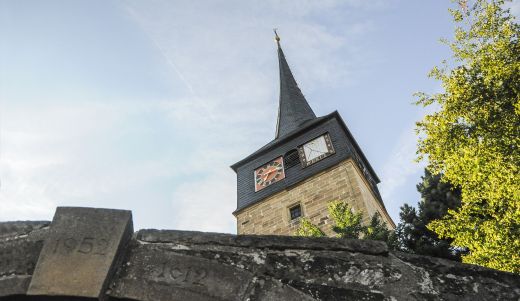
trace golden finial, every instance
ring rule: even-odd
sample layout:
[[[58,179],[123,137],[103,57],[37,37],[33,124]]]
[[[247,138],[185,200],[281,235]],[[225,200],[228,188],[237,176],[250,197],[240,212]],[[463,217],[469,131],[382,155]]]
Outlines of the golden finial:
[[[275,34],[275,39],[278,45],[279,45],[280,39],[280,38],[277,33],[277,28],[274,28],[273,30]]]

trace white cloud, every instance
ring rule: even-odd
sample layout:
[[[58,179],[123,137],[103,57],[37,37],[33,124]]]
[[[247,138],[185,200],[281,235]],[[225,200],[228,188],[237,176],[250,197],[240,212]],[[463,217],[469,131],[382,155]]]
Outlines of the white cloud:
[[[417,146],[417,136],[414,131],[414,128],[407,128],[401,134],[385,163],[382,169],[381,183],[379,188],[383,199],[389,212],[396,223],[399,221],[398,216],[399,206],[404,202],[415,202],[419,199],[402,199],[406,197],[402,190],[409,186],[414,186],[419,180],[420,176],[426,165],[424,161],[418,163],[413,161],[417,158],[416,152]]]
[[[424,164],[414,162],[416,156],[416,151],[417,137],[414,132],[414,129],[410,128],[403,131],[388,159],[382,170],[382,179],[381,188],[383,199],[387,200],[395,197],[395,193],[398,188],[410,181],[410,176],[414,175],[424,169]],[[415,177],[412,181],[416,181]],[[397,201],[402,202],[402,200],[398,200]]]
[[[230,214],[236,209],[235,203],[230,200],[236,199],[236,187],[235,178],[232,171],[221,170],[220,172],[212,175],[199,181],[186,182],[178,187],[173,194],[173,205],[175,208],[175,213],[172,217],[174,229],[186,229],[215,232],[235,232],[236,226],[235,218]]]
[[[37,100],[18,103],[8,99],[2,99],[0,178],[0,220],[27,219],[50,219],[57,205],[73,205],[126,208],[134,210],[136,226],[167,227],[212,231],[235,232],[235,224],[231,213],[236,207],[236,178],[229,166],[269,141],[274,136],[278,88],[276,49],[271,28],[278,27],[282,36],[282,43],[290,64],[302,89],[308,93],[320,85],[345,85],[356,80],[356,76],[349,73],[348,65],[365,61],[365,54],[353,41],[373,30],[373,24],[365,19],[345,21],[345,14],[352,14],[345,8],[379,9],[385,1],[306,1],[208,2],[159,1],[126,1],[122,9],[149,39],[150,45],[171,69],[168,76],[176,90],[162,99],[132,99],[131,103],[108,97],[102,101],[86,101],[89,95],[81,95],[81,100]],[[332,16],[328,22],[341,22],[342,26],[323,25],[313,17],[319,12]],[[164,216],[151,216],[151,207],[164,212]],[[338,53],[355,53],[345,61]],[[146,124],[158,121],[159,125]]]
[[[122,134],[121,123],[138,108],[133,107],[129,108],[123,104],[83,103],[79,102],[63,103],[41,106],[13,105],[4,102],[2,108],[2,137],[0,165],[0,220],[23,219],[50,219],[57,205],[88,205],[105,207],[101,201],[107,195],[120,193],[129,187],[169,175],[168,167],[161,160],[153,161],[131,161],[123,159],[127,150],[121,148],[117,141]]]
[[[107,116],[105,106],[71,106],[61,105],[54,107],[41,107],[33,106],[32,110],[24,106],[8,105],[5,101],[2,105],[2,136],[0,168],[0,203],[1,207],[0,220],[12,219],[13,217],[27,219],[40,218],[51,215],[57,203],[56,192],[60,190],[59,186],[67,187],[70,183],[69,179],[70,171],[64,171],[74,154],[81,156],[81,152],[75,148],[83,144],[79,141],[89,135],[96,135],[96,129],[100,129],[113,122],[112,116]]]
[[[191,149],[182,166],[176,172],[188,174],[204,173],[199,177],[190,177],[189,181],[181,182],[174,190],[172,200],[175,216],[172,220],[172,226],[187,229],[234,232],[235,228],[231,214],[236,204],[236,178],[228,166],[249,154],[273,138],[275,123],[278,88],[276,48],[271,28],[279,27],[285,51],[296,77],[305,91],[311,91],[310,81],[314,86],[344,83],[354,79],[346,67],[350,62],[339,61],[336,52],[345,51],[352,52],[359,51],[350,40],[371,30],[371,23],[365,20],[356,21],[339,33],[310,20],[310,16],[320,10],[333,12],[344,4],[339,1],[304,2],[262,1],[247,3],[241,1],[224,5],[213,2],[183,2],[157,1],[145,3],[127,0],[125,8],[173,69],[173,77],[178,77],[189,86],[192,92],[161,103],[174,128],[186,134]],[[365,6],[364,1],[350,1],[347,5]],[[305,66],[305,72],[300,72],[299,66]],[[304,63],[291,65],[292,60]],[[363,54],[356,58],[363,61]],[[293,51],[293,49],[305,49],[305,51]]]

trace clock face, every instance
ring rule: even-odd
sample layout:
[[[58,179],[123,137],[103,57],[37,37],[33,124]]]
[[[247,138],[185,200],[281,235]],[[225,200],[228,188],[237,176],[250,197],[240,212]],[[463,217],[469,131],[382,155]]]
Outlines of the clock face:
[[[304,167],[308,166],[319,161],[328,156],[335,153],[332,143],[328,134],[324,134],[306,143],[302,146],[298,148],[300,154],[300,158]]]
[[[283,163],[283,157],[279,157],[258,168],[254,171],[255,183],[255,191],[258,191],[276,182],[285,178],[284,168]]]

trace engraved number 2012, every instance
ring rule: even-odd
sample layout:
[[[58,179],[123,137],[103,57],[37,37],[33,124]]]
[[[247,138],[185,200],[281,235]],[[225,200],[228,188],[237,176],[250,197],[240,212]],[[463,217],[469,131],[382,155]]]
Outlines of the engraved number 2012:
[[[162,265],[160,273],[158,276],[159,279],[167,282],[171,282],[190,283],[194,285],[204,285],[202,280],[206,278],[207,274],[206,270],[202,268],[184,267],[176,267],[166,262],[165,261]]]
[[[77,239],[72,237],[62,238],[57,239],[52,253],[57,253],[60,249],[70,253],[71,252],[76,252],[86,254],[105,255],[109,244],[108,240],[100,238],[89,237],[85,237],[81,239]]]

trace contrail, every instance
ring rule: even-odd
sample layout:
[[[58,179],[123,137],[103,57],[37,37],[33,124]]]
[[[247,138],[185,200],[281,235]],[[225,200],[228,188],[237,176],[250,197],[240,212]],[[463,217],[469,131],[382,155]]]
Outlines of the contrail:
[[[160,45],[146,29],[146,27],[142,25],[139,16],[128,6],[124,5],[125,8],[132,17],[139,23],[140,23],[142,29],[146,35],[153,43],[165,60],[179,77],[181,80],[194,96],[195,92],[192,86],[187,80],[183,74],[180,71],[172,60],[167,56],[165,51]]]

